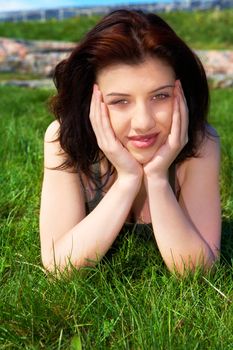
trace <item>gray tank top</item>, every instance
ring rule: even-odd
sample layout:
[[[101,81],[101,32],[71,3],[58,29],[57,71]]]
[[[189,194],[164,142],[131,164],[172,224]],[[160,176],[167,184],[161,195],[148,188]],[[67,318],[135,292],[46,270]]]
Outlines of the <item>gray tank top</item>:
[[[81,183],[84,193],[86,212],[87,215],[97,206],[103,197],[103,193],[101,189],[102,183],[101,184],[101,179],[100,168],[99,163],[96,163],[93,167],[94,174],[96,183],[97,185],[94,196],[91,200],[89,199],[88,198],[87,190],[85,186],[81,177],[80,175],[80,179]],[[169,182],[172,189],[176,196],[176,168],[175,164],[172,164],[169,169]]]
[[[154,234],[152,225],[151,223],[147,224],[142,223],[126,222],[122,227],[120,233],[107,253],[106,256],[110,258],[114,252],[118,250],[124,240],[127,236],[132,234],[137,236],[142,241],[146,242],[153,241],[153,244],[157,245]],[[93,169],[95,175],[95,179],[98,187],[96,188],[94,198],[88,201],[88,191],[85,187],[83,182],[81,176],[80,177],[81,184],[83,188],[85,198],[86,214],[89,214],[99,203],[103,197],[103,193],[101,189],[101,185],[102,185],[101,181],[100,170],[99,164],[94,164]],[[176,189],[176,168],[175,164],[172,164],[169,169],[169,182],[173,191],[177,198]]]

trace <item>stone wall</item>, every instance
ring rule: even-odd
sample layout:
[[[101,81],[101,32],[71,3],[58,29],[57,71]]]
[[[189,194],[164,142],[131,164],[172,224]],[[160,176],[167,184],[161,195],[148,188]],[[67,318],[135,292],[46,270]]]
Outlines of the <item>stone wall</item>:
[[[75,43],[50,41],[34,41],[16,40],[4,38],[0,38],[0,72],[10,72],[32,74],[45,78],[51,77],[55,66],[58,62],[67,57],[75,46]],[[197,52],[204,66],[208,77],[211,81],[214,87],[228,87],[233,86],[233,51],[202,50]]]
[[[33,41],[15,40],[4,38],[0,38],[0,72],[16,72],[33,74],[38,75],[42,77],[49,77],[52,73],[55,66],[59,61],[63,59],[71,52],[75,45],[74,43],[63,42],[47,41]]]

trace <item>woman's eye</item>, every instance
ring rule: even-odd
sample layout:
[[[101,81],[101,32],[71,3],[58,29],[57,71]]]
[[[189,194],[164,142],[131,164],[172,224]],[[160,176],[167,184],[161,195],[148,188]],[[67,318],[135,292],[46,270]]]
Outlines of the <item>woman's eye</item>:
[[[128,103],[128,101],[124,99],[121,99],[113,101],[109,104],[116,105],[124,105]]]
[[[153,100],[163,100],[169,97],[170,97],[170,95],[166,93],[161,93],[159,94],[158,94],[152,97]]]

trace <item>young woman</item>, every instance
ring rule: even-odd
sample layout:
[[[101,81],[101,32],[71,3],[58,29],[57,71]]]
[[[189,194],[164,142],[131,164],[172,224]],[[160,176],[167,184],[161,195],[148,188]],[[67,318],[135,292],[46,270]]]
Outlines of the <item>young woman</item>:
[[[145,14],[140,11],[118,10],[104,17],[82,40],[67,59],[58,64],[55,73],[55,81],[58,92],[51,102],[52,109],[57,119],[48,128],[45,135],[45,165],[41,204],[40,224],[42,260],[45,268],[51,271],[68,267],[70,263],[78,268],[98,261],[105,255],[121,232],[123,225],[129,223],[151,224],[158,248],[165,263],[171,271],[175,270],[182,274],[186,270],[194,270],[198,266],[210,268],[219,255],[221,224],[219,185],[219,170],[220,156],[218,136],[207,120],[209,98],[207,81],[204,70],[198,58],[191,50],[161,18],[153,14]]]

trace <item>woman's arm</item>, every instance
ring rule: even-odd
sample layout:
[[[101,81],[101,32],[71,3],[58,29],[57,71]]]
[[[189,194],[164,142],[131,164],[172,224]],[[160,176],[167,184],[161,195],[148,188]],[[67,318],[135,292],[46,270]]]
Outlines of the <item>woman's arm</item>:
[[[185,269],[193,269],[198,266],[210,267],[218,256],[220,247],[221,223],[221,217],[219,187],[219,170],[220,158],[219,143],[217,138],[206,138],[199,158],[193,158],[187,161],[184,180],[182,185],[178,203],[167,179],[156,178],[156,177],[147,178],[147,188],[150,208],[155,237],[162,256],[166,264],[170,270],[176,270],[181,273],[185,272]]]
[[[56,137],[59,126],[57,122],[53,122],[49,127],[46,133],[44,150],[45,166],[44,177],[42,189],[40,219],[41,250],[43,263],[47,270],[64,269],[71,262],[74,266],[79,267],[87,265],[100,260],[105,254],[116,238],[122,226],[126,219],[141,184],[142,174],[142,169],[140,174],[133,171],[134,159],[130,164],[127,153],[125,162],[129,169],[120,170],[124,161],[124,156],[119,157],[122,146],[117,144],[114,150],[114,140],[109,140],[111,147],[111,159],[120,159],[121,163],[117,162],[118,170],[118,177],[107,193],[95,209],[86,217],[85,210],[84,198],[78,174],[70,171],[51,169],[60,165],[64,159],[59,142],[52,142]],[[108,127],[106,124],[104,133],[107,143],[107,131]]]
[[[181,166],[185,172],[184,180],[182,181],[180,194],[178,203],[168,181],[168,169],[170,165],[188,141],[188,110],[186,100],[180,82],[176,81],[174,92],[174,104],[171,129],[166,142],[156,153],[151,161],[144,166],[144,180],[147,191],[155,237],[164,260],[170,270],[176,270],[183,274],[186,269],[193,269],[198,266],[208,267],[212,265],[218,255],[220,244],[221,222],[221,217],[219,187],[219,178],[220,158],[219,141],[215,131],[209,129],[211,136],[206,133],[205,139],[201,145],[199,151],[199,156],[185,161]]]

